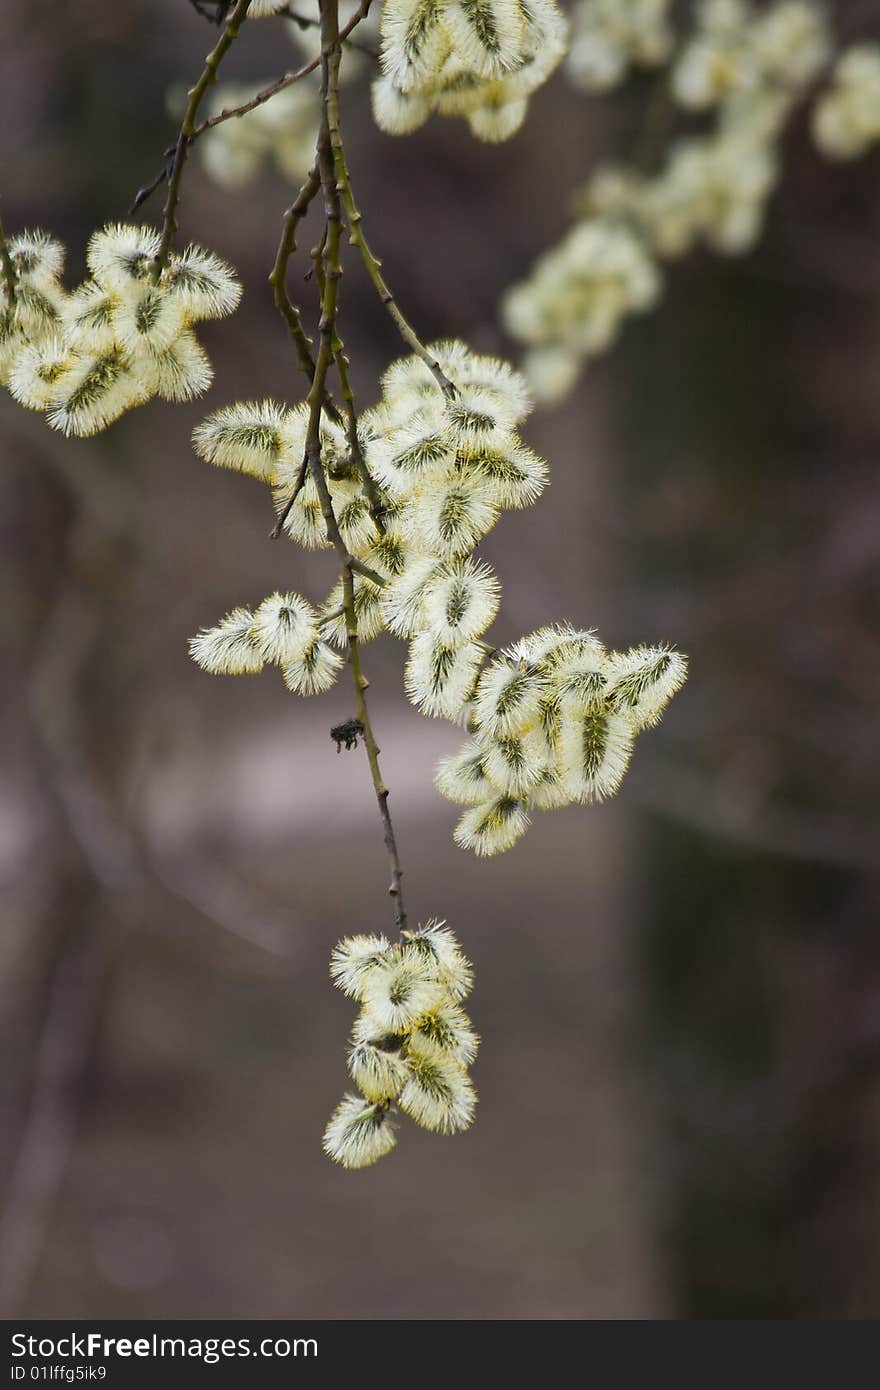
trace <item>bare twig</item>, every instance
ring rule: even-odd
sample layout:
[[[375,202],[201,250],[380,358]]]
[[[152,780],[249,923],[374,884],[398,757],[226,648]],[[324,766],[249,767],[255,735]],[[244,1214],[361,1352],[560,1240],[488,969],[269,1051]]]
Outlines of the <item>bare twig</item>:
[[[277,80],[263,88],[248,100],[238,105],[227,108],[193,126],[186,135],[185,143],[187,148],[203,134],[228,120],[242,117],[270,100],[281,91],[317,71],[321,64],[320,54],[297,69],[286,72]],[[136,211],[165,180],[173,176],[180,144],[180,136],[177,143],[165,151],[166,164],[148,184],[139,189],[130,211]],[[339,38],[340,44],[346,42],[353,31],[368,13],[372,0],[362,0],[361,6],[340,32]]]
[[[218,42],[206,59],[203,71],[189,94],[186,108],[178,137],[168,180],[168,193],[164,210],[161,240],[154,264],[154,275],[157,280],[166,265],[177,226],[177,209],[179,201],[182,174],[189,147],[194,134],[195,122],[199,107],[208,87],[216,81],[217,72],[224,57],[234,42],[247,15],[251,0],[238,0]]]
[[[330,134],[337,183],[344,207],[351,241],[358,249],[368,274],[382,302],[387,309],[407,345],[429,368],[446,396],[454,397],[457,389],[443,371],[441,365],[423,343],[401,310],[382,273],[381,262],[373,252],[363,232],[362,217],[355,201],[340,131],[338,89],[328,97]]]

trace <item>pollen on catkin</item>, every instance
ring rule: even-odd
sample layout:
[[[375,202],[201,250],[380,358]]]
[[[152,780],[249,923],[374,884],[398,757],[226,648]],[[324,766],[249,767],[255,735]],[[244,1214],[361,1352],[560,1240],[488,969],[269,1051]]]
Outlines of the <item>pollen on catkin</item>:
[[[320,635],[318,614],[306,599],[293,592],[276,592],[265,599],[253,610],[241,607],[234,610],[212,628],[202,629],[190,642],[190,653],[195,663],[211,674],[247,674],[259,672],[267,664],[278,666],[288,688],[306,696],[327,690],[335,682],[342,664],[341,659]]]
[[[411,641],[404,676],[404,688],[409,699],[426,715],[445,718],[453,722],[461,721],[467,713],[483,654],[481,646],[472,641],[459,645],[451,645],[436,638],[432,632],[422,630]]]
[[[228,614],[214,627],[202,630],[190,640],[189,649],[193,660],[204,670],[213,674],[254,674],[263,670],[264,658],[254,640],[254,614],[249,609],[237,608]]]
[[[251,639],[264,660],[284,667],[299,661],[312,644],[317,634],[317,616],[311,604],[298,594],[276,592],[262,601],[255,612]]]
[[[366,1011],[379,1027],[390,1033],[400,1033],[408,1030],[418,1018],[439,1003],[443,993],[442,987],[420,960],[410,952],[397,952],[380,962],[368,972],[364,982],[362,1000]]]
[[[385,1106],[368,1101],[362,1095],[345,1094],[330,1120],[323,1135],[323,1148],[326,1155],[349,1170],[369,1167],[392,1150],[396,1143],[396,1129]]]
[[[293,693],[309,696],[325,692],[334,685],[343,664],[341,656],[323,639],[316,636],[299,658],[282,666],[282,675],[288,689]]]
[[[197,426],[193,433],[193,445],[197,454],[211,464],[246,473],[268,482],[274,481],[276,468],[285,450],[284,421],[286,412],[271,400],[260,402],[242,402],[216,411]]]
[[[409,1077],[398,1098],[400,1109],[425,1129],[446,1134],[456,1133],[469,1127],[474,1117],[476,1097],[472,1081],[464,1067],[451,1052],[421,1038],[410,1043],[408,1053]]]
[[[451,998],[458,1002],[467,997],[473,986],[473,971],[470,963],[462,952],[456,937],[444,920],[431,919],[414,932],[405,932],[404,937],[409,952],[424,963],[431,974],[438,978]]]
[[[336,946],[331,954],[330,967],[331,979],[338,989],[350,997],[361,999],[363,983],[368,973],[387,956],[391,948],[386,937],[379,935],[360,935],[345,939]]]

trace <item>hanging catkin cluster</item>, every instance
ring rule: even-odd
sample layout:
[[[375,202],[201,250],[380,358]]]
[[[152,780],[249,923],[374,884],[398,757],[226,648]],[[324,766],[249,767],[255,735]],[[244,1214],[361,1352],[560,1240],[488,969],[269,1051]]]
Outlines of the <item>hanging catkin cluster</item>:
[[[425,123],[432,112],[466,118],[475,137],[492,143],[506,140],[518,130],[524,120],[530,96],[548,78],[564,56],[567,28],[553,0],[385,0],[380,18],[382,75],[373,86],[373,110],[378,125],[391,134],[407,134]]]
[[[41,232],[25,233],[9,242],[16,280],[12,306],[5,285],[0,308],[3,324],[0,342],[0,377],[20,404],[44,412],[50,425],[68,435],[88,436],[104,429],[126,411],[156,395],[171,401],[186,400],[204,392],[212,380],[212,368],[192,329],[197,321],[225,316],[237,306],[241,288],[228,265],[196,245],[170,257],[157,279],[155,271],[161,238],[155,230],[141,226],[110,225],[92,235],[86,257],[91,277],[69,294],[59,282],[64,248]]]
[[[327,1155],[349,1169],[369,1166],[390,1151],[396,1143],[395,1109],[409,1116],[418,1126],[448,1135],[470,1127],[477,1099],[468,1071],[480,1043],[461,1004],[472,988],[473,973],[452,932],[441,922],[430,922],[392,946],[383,936],[359,936],[343,940],[331,955],[330,976],[339,989],[360,1003],[362,1009],[354,1024],[347,1068],[360,1094],[345,1096],[328,1123],[323,1144]]]
[[[475,741],[441,770],[438,785],[443,794],[468,807],[455,834],[459,844],[486,855],[508,849],[529,824],[529,810],[609,797],[619,786],[637,731],[653,723],[686,676],[683,657],[659,647],[607,655],[595,637],[566,628],[546,629],[497,654],[481,639],[499,611],[500,586],[491,568],[472,553],[504,509],[533,504],[546,484],[546,464],[521,442],[517,428],[531,408],[524,380],[504,362],[473,353],[461,342],[439,342],[426,349],[437,372],[416,355],[395,361],[382,378],[383,399],[358,419],[358,460],[354,460],[346,428],[322,415],[321,462],[343,542],[376,578],[354,573],[354,600],[359,642],[388,630],[410,643],[404,681],[407,696],[422,712],[473,728]],[[191,640],[196,663],[212,673],[254,673],[267,664],[278,665],[289,689],[307,695],[329,688],[338,673],[347,637],[341,580],[318,608],[297,593],[275,593],[253,609],[238,608]],[[303,473],[308,407],[286,409],[266,401],[237,404],[214,413],[194,431],[195,450],[209,462],[251,474],[269,484],[287,535],[309,549],[329,546],[315,479]],[[379,494],[376,507],[363,484],[366,471]]]

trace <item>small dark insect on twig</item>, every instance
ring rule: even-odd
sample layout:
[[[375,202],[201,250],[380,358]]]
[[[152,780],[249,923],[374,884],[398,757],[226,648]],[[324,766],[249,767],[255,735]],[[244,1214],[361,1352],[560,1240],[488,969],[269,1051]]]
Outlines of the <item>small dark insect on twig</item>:
[[[346,752],[358,747],[358,737],[364,735],[364,726],[360,719],[352,718],[335,727],[331,728],[330,733],[331,738],[336,744],[337,754],[341,752],[344,744]]]

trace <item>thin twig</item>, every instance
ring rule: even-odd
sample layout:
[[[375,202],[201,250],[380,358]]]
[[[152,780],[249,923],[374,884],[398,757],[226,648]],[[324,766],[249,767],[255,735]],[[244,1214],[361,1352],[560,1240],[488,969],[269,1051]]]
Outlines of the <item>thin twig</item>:
[[[401,310],[382,273],[381,262],[373,252],[363,232],[362,218],[355,201],[340,131],[338,91],[331,92],[328,99],[330,132],[337,183],[345,210],[351,243],[357,247],[369,276],[379,296],[395,323],[403,339],[415,354],[428,366],[441,388],[448,397],[456,396],[456,388],[443,371],[441,365],[423,343]]]
[[[28,1111],[5,1193],[6,1201],[0,1225],[0,1313],[5,1319],[20,1316],[44,1250],[57,1201],[69,1165],[79,1122],[79,1096],[112,960],[113,939],[102,934],[71,945],[55,968],[38,1046]]]
[[[294,202],[284,215],[282,235],[269,281],[273,288],[274,302],[285,321],[297,352],[299,365],[313,386],[317,364],[312,355],[313,343],[306,333],[299,310],[290,299],[287,288],[287,270],[289,262],[296,249],[296,237],[299,224],[321,187],[321,179],[316,162],[311,169]],[[309,471],[308,450],[306,446],[301,466],[290,495],[270,534],[271,540],[280,538],[286,521],[305,483]],[[336,420],[341,418],[327,390],[325,369],[322,408]],[[323,284],[319,290],[323,298]]]
[[[275,12],[276,17],[288,19],[302,30],[320,28],[321,18],[303,15],[289,5]],[[348,36],[349,31],[345,29],[340,32],[340,43],[365,54],[374,59],[379,56],[374,47],[368,43]]]
[[[380,752],[373,729],[366,700],[366,693],[369,683],[362,669],[354,603],[354,589],[352,571],[350,565],[343,572],[347,634],[350,664],[355,691],[356,715],[363,728],[363,734],[372,781],[383,827],[384,842],[388,853],[391,877],[388,891],[393,900],[396,930],[401,934],[407,930],[407,916],[403,901],[402,884],[403,873],[392,820],[388,805],[389,791],[384,781],[379,760]]]
[[[149,183],[139,188],[128,210],[128,215],[133,216],[138,210],[170,176],[173,165],[173,159],[176,149],[176,145],[171,145],[163,153],[165,162],[161,169]]]
[[[270,100],[281,91],[315,72],[320,67],[320,56],[310,60],[297,69],[288,71],[275,81],[258,91],[253,97],[242,103],[232,107],[224,108],[213,116],[206,118],[197,125],[190,134],[189,143],[195,141],[206,131],[212,129],[228,120],[242,117]]]
[[[357,573],[374,584],[380,587],[384,586],[387,582],[384,576],[370,567],[364,562],[351,554],[347,554],[346,563],[348,568]]]
[[[322,58],[318,55],[297,69],[287,72],[243,103],[227,108],[193,126],[186,136],[186,148],[190,146],[203,134],[228,120],[242,117],[270,100],[279,92],[310,75],[320,67]],[[139,189],[132,204],[130,212],[136,211],[166,179],[172,176],[180,144],[180,136],[176,145],[168,148],[163,155],[167,163],[148,184]],[[361,6],[340,32],[340,43],[346,42],[353,31],[368,13],[372,0],[362,0]]]
[[[320,178],[317,168],[313,167],[309,172],[296,198],[284,215],[282,235],[269,281],[272,287],[275,305],[284,318],[297,353],[299,364],[311,384],[314,378],[315,364],[312,355],[312,342],[306,334],[298,308],[291,302],[287,288],[287,270],[290,259],[296,250],[298,226],[308,210],[320,187]]]
[[[371,777],[380,814],[391,873],[389,891],[394,903],[395,924],[398,932],[406,931],[407,919],[402,896],[402,869],[388,805],[388,789],[382,778],[378,748],[365,699],[368,682],[361,667],[354,585],[354,572],[377,583],[385,581],[350,554],[340,532],[321,458],[320,435],[324,380],[333,360],[341,272],[340,249],[342,215],[330,123],[330,111],[338,108],[338,87],[341,47],[338,26],[338,0],[321,0],[322,84],[322,114],[317,146],[317,164],[323,190],[326,219],[320,266],[322,286],[319,347],[309,404],[310,413],[305,456],[318,493],[327,535],[340,560],[350,667],[354,684],[357,717],[362,723]]]
[[[154,276],[157,280],[167,263],[173,238],[177,229],[177,209],[179,201],[182,174],[189,147],[194,134],[195,122],[199,107],[208,87],[215,82],[220,64],[237,37],[252,0],[238,0],[216,46],[207,57],[203,71],[188,95],[188,100],[177,142],[168,182],[168,193],[164,210],[161,241],[154,263]]]

